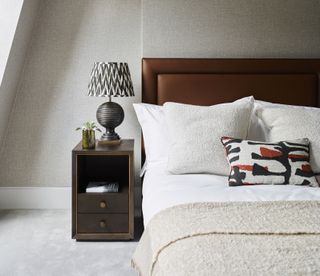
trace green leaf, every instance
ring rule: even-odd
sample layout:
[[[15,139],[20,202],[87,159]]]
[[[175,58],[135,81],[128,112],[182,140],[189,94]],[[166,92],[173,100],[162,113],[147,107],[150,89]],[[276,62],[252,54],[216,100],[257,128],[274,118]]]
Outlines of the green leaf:
[[[81,130],[79,129],[86,130],[92,130],[102,132],[96,125],[97,124],[93,121],[88,121],[84,123],[82,127],[75,128],[77,129],[75,130]]]

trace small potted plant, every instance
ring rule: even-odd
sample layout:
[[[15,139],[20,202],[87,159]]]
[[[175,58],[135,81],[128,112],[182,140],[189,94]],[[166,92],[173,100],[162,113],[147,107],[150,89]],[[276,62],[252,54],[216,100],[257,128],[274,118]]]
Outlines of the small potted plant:
[[[87,121],[89,122],[85,122],[82,127],[79,127],[75,130],[82,130],[82,148],[85,149],[94,149],[95,147],[95,131],[97,131],[101,132],[101,130],[96,126],[95,122],[91,122]]]

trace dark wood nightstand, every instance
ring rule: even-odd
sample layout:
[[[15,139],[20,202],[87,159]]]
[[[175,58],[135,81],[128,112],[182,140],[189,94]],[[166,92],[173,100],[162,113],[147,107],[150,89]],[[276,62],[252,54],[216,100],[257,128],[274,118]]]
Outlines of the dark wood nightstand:
[[[121,144],[116,146],[96,145],[96,148],[92,150],[83,150],[81,142],[72,150],[72,238],[78,240],[129,240],[134,238],[134,140],[122,140]],[[115,181],[119,183],[119,193],[86,193],[87,184],[91,181]]]

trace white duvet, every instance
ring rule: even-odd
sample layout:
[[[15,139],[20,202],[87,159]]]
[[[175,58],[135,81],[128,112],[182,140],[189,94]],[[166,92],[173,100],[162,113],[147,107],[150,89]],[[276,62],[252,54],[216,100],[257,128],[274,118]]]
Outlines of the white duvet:
[[[320,200],[320,188],[305,187],[290,185],[265,185],[229,187],[227,181],[228,177],[224,176],[201,174],[177,175],[172,175],[166,172],[166,166],[163,164],[161,165],[149,167],[145,174],[143,185],[143,200],[142,207],[144,219],[144,225],[146,226],[152,217],[160,211],[169,207],[181,204],[195,202],[216,202],[259,201],[298,200]]]

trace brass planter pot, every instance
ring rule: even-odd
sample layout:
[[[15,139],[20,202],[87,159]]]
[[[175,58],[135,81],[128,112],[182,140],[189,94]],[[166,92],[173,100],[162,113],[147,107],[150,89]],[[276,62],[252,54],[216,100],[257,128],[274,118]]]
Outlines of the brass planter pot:
[[[82,148],[85,149],[94,149],[95,147],[96,140],[95,139],[95,131],[93,130],[82,130]]]

